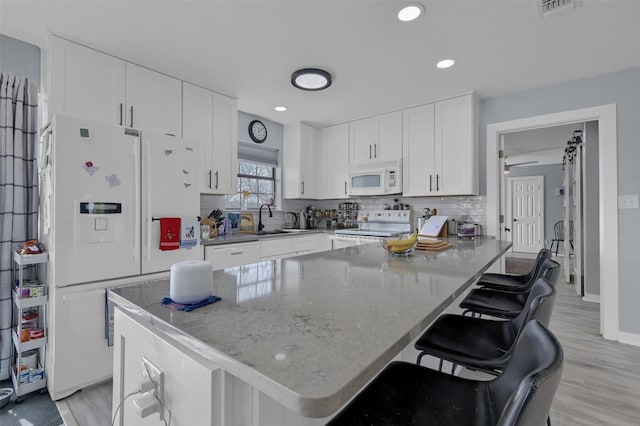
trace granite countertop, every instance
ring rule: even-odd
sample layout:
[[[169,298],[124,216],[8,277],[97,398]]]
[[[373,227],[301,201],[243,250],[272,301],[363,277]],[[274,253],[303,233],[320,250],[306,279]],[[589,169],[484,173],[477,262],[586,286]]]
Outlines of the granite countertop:
[[[329,233],[333,234],[334,230],[311,229],[310,230],[290,231],[280,233],[266,234],[249,233],[243,234],[227,234],[207,240],[201,240],[201,245],[205,246],[238,243],[258,241],[262,239],[285,238],[296,237],[321,233]]]
[[[169,294],[169,280],[159,280],[110,290],[110,298],[119,307],[142,323],[158,330],[177,346],[196,353],[268,395],[278,402],[307,417],[324,417],[333,414],[371,379],[511,246],[510,242],[480,237],[473,240],[452,240],[454,248],[438,253],[418,251],[406,258],[393,258],[377,244],[369,244],[291,258],[264,262],[213,272],[214,293],[223,300],[188,313],[161,307],[160,300]]]

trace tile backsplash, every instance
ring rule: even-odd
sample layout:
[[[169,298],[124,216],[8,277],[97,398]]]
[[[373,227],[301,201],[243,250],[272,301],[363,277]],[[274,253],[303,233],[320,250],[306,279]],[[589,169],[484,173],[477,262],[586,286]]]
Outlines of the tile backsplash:
[[[455,219],[459,222],[466,219],[468,222],[480,225],[481,230],[486,229],[486,196],[428,197],[405,197],[395,196],[354,198],[349,200],[283,200],[282,208],[277,211],[273,209],[273,217],[269,218],[267,209],[263,209],[263,223],[267,230],[279,228],[285,223],[285,211],[297,212],[310,205],[317,209],[337,209],[339,204],[343,202],[359,202],[361,210],[382,210],[386,204],[393,206],[396,198],[398,203],[408,204],[414,217],[414,226],[417,226],[417,218],[423,215],[423,209],[428,208],[432,210],[436,208],[439,215],[445,215]],[[224,197],[201,195],[201,216],[206,218],[213,209],[224,210]],[[258,213],[257,210],[254,214],[254,224],[258,225]]]

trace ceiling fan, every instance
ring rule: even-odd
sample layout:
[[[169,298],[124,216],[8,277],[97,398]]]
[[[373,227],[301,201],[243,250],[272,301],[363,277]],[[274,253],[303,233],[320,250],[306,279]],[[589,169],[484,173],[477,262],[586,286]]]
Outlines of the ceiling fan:
[[[539,163],[539,161],[529,161],[514,163],[508,164],[507,161],[508,156],[505,156],[504,170],[504,174],[508,174],[510,172],[510,168],[514,166],[518,166],[522,165],[533,164]]]

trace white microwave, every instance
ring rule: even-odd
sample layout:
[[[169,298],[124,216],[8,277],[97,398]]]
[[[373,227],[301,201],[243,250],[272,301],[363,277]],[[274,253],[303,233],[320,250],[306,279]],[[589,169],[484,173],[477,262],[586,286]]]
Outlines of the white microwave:
[[[382,162],[372,164],[360,164],[350,166],[348,186],[350,196],[384,195],[399,194],[402,192],[402,181],[401,160]]]

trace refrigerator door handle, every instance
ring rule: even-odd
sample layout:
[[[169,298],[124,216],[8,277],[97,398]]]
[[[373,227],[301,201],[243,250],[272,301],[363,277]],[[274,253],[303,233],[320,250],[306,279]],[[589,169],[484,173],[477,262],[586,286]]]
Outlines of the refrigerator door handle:
[[[135,200],[140,200],[140,161],[139,157],[140,145],[140,138],[133,138],[133,153],[134,171],[135,169],[134,178],[135,196]],[[133,254],[134,262],[139,262],[140,248],[140,219],[141,215],[140,210],[141,207],[140,202],[136,202],[134,210],[135,211],[134,230],[134,239],[135,241],[133,249]]]
[[[153,216],[151,211],[151,186],[153,183],[151,179],[151,167],[145,167],[147,176],[146,177],[147,186],[146,191],[146,200],[147,212],[146,210],[147,217],[144,218],[146,222],[146,259],[149,263],[151,260],[151,238],[153,222],[152,219]],[[150,159],[151,155],[150,144],[148,140],[142,145],[145,147],[145,158]]]

